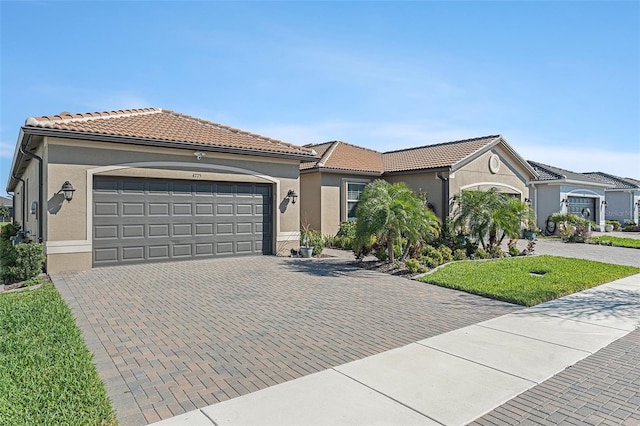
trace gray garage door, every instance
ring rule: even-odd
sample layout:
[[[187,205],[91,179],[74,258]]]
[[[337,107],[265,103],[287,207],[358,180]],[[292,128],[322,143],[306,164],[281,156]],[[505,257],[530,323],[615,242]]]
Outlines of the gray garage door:
[[[596,214],[596,199],[589,197],[582,197],[568,196],[568,202],[567,209],[569,213],[573,213],[577,215],[585,218],[592,221],[596,220],[595,212]]]
[[[111,177],[94,177],[93,204],[93,266],[222,256],[272,254],[272,198],[270,185],[242,183]]]

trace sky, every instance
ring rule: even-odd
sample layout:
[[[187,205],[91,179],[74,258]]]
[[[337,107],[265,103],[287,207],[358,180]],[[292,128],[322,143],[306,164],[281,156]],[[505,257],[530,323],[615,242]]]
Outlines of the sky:
[[[299,145],[339,140],[381,151],[387,151],[500,133],[515,150],[527,159],[579,172],[600,171],[640,179],[640,2],[520,1],[393,1],[301,1],[223,2],[167,1],[1,1],[0,6],[0,195],[4,192],[20,128],[29,116],[153,107],[165,108]]]

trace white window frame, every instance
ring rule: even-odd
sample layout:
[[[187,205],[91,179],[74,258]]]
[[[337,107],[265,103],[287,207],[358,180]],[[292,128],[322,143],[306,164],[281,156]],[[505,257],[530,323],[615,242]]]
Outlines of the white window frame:
[[[356,218],[349,218],[349,203],[359,201],[359,196],[357,200],[353,199],[349,199],[349,185],[352,184],[363,185],[363,191],[365,186],[371,183],[370,179],[344,178],[342,180],[342,202],[341,204],[342,208],[341,221],[353,220]]]

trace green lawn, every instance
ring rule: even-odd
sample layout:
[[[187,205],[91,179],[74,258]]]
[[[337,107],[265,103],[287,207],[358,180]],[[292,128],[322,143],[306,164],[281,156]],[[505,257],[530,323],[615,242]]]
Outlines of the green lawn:
[[[115,416],[104,387],[92,363],[92,356],[87,349],[70,311],[52,284],[47,284],[38,289],[12,293],[0,294],[0,424],[13,425],[117,425]]]
[[[601,244],[614,246],[619,247],[633,248],[640,249],[640,240],[631,238],[610,236],[599,236],[592,239],[595,242]]]
[[[640,268],[608,264],[580,259],[573,259],[543,255],[542,256],[507,258],[490,261],[466,261],[449,264],[419,279],[420,281],[526,306],[531,306],[627,276],[640,273]]]

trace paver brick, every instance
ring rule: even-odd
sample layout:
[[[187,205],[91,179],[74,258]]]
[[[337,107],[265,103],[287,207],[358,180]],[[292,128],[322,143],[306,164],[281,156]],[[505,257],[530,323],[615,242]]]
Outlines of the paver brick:
[[[79,272],[53,275],[52,279],[64,298],[71,307],[103,379],[117,375],[107,390],[114,403],[121,425],[155,421],[251,392],[521,309],[517,306],[435,286],[355,268],[340,260],[305,260],[265,256],[108,267]]]

